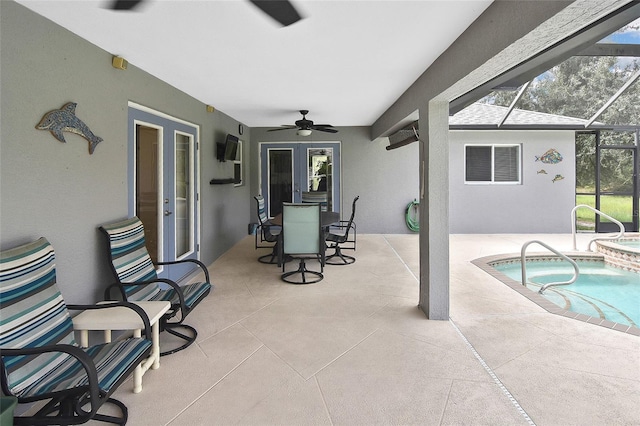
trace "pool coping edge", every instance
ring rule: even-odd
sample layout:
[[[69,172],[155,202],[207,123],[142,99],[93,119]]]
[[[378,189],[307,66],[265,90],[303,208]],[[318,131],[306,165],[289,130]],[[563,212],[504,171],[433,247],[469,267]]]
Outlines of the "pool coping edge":
[[[531,290],[517,281],[511,278],[494,268],[491,264],[499,261],[520,260],[520,254],[511,253],[486,256],[473,260],[470,262],[515,291],[519,293],[545,310],[550,313],[574,319],[591,324],[607,328],[640,337],[640,328],[623,324],[600,318],[578,313],[561,308],[538,293]],[[597,260],[603,258],[602,254],[596,253],[570,252],[565,254],[573,259]],[[527,258],[541,258],[550,257],[549,253],[532,253],[527,255]]]

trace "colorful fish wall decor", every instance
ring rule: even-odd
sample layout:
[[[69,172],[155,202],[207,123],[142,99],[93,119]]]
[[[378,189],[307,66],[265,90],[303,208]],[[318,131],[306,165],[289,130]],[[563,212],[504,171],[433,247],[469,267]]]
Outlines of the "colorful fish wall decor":
[[[547,174],[546,170],[544,169],[540,169],[542,170],[537,171],[537,174]]]
[[[555,164],[559,163],[564,160],[563,159],[562,155],[554,148],[552,148],[547,151],[541,156],[537,156],[535,157],[535,161],[541,161],[542,163],[549,164]]]
[[[557,181],[563,180],[564,178],[565,177],[560,174],[556,174],[554,178],[552,180],[553,184],[554,183]]]
[[[63,132],[69,132],[77,134],[86,139],[89,143],[89,153],[93,154],[95,148],[103,139],[97,136],[90,130],[86,124],[75,115],[75,110],[78,103],[70,102],[63,105],[59,110],[53,110],[45,114],[35,129],[44,130],[49,130],[53,136],[61,142],[66,143]]]

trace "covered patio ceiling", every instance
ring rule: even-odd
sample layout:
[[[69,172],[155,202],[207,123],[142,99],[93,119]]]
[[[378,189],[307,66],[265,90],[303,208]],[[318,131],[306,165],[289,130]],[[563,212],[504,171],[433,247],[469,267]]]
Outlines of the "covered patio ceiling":
[[[15,0],[20,4],[51,20],[108,52],[124,58],[129,64],[143,70],[250,127],[273,127],[291,124],[300,117],[299,110],[310,110],[309,119],[338,126],[369,126],[445,51],[490,4],[492,0],[418,1],[333,1],[293,0],[292,4],[304,18],[284,28],[247,0],[145,0],[131,11],[115,11],[111,9],[112,0],[65,1],[61,0]]]

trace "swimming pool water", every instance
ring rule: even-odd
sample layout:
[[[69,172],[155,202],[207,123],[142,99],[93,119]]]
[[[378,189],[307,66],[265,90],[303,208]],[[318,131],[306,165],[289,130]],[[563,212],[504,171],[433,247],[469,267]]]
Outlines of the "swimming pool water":
[[[578,261],[580,276],[574,284],[550,287],[544,292],[543,296],[560,307],[571,311],[605,319],[627,325],[640,327],[640,275],[635,273],[608,266],[602,262],[584,262]],[[570,280],[573,275],[573,269],[567,262],[549,261],[527,261],[527,270],[528,288],[537,292],[541,286],[547,283]],[[516,281],[521,282],[521,269],[520,262],[499,265],[493,267]]]
[[[637,249],[640,249],[640,240],[618,240],[614,243],[617,244]]]

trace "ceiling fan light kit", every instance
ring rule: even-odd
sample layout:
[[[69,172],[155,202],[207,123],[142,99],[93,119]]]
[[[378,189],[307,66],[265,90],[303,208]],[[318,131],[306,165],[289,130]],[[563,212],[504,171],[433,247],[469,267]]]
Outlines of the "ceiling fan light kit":
[[[295,129],[298,136],[310,136],[314,130],[330,133],[336,133],[339,131],[337,129],[333,128],[333,126],[329,124],[316,124],[312,121],[307,119],[306,116],[309,112],[308,110],[300,110],[299,112],[303,115],[302,119],[295,121],[295,125],[284,125],[280,128],[270,129],[267,131],[293,130]]]

